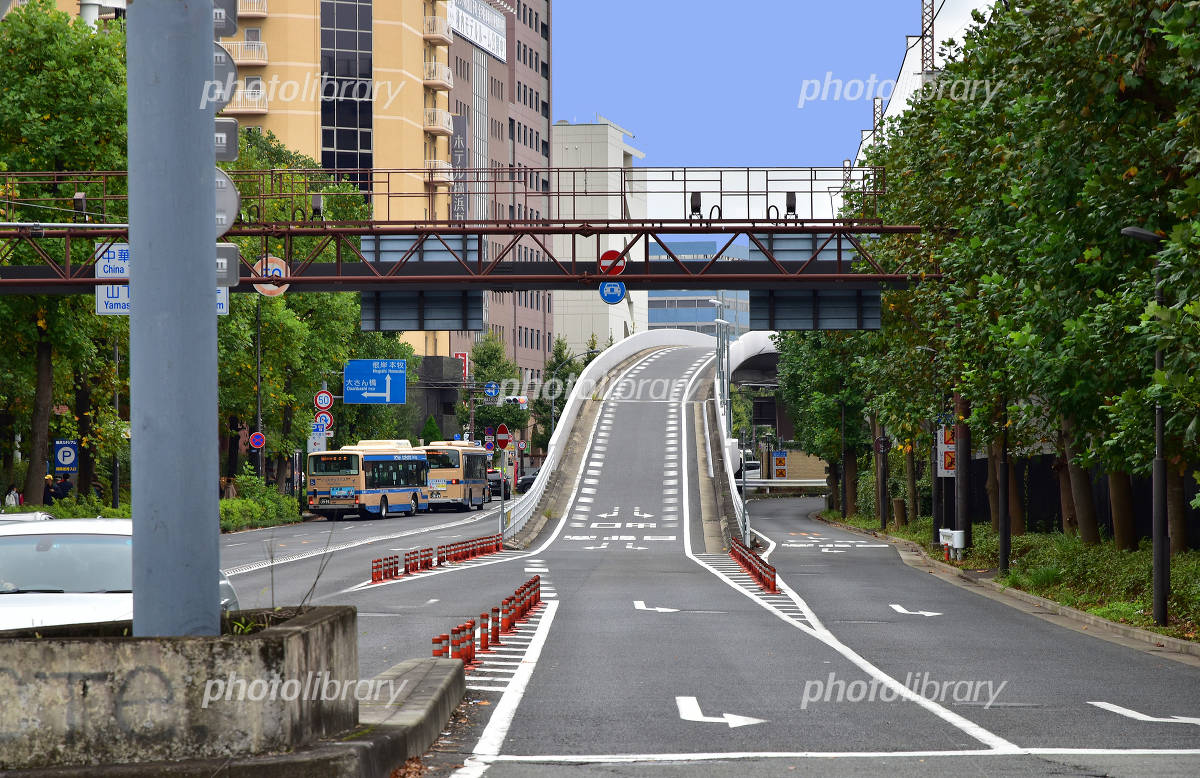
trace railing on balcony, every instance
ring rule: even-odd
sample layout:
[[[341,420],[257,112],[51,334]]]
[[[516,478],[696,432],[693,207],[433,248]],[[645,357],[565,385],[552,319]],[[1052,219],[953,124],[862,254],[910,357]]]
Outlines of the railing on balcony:
[[[452,115],[447,110],[433,108],[435,109],[425,109],[424,116],[424,130],[429,133],[439,135],[453,135],[453,129]]]
[[[448,19],[440,16],[424,16],[423,35],[424,39],[430,42],[447,45],[453,42],[453,34]]]
[[[425,85],[437,89],[443,89],[448,90],[453,88],[453,75],[450,66],[446,64],[438,62],[424,62],[423,81]]]
[[[267,46],[264,41],[224,41],[221,45],[228,50],[236,65],[266,65],[268,61]]]
[[[229,114],[261,114],[268,112],[268,102],[265,92],[260,89],[247,90],[239,87],[235,92],[231,100],[222,113]]]
[[[268,11],[267,6],[267,0],[238,0],[238,17],[257,18],[267,16]]]
[[[427,183],[448,183],[452,181],[453,175],[453,168],[448,161],[434,159],[425,161],[426,179]]]

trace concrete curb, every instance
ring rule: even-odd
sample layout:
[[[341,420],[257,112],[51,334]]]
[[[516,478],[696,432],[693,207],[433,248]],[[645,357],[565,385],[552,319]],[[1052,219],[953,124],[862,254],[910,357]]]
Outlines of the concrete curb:
[[[396,706],[385,703],[360,703],[360,727],[336,740],[327,740],[291,753],[225,760],[197,760],[180,762],[53,768],[5,773],[16,778],[150,778],[169,774],[174,778],[358,778],[385,778],[408,759],[425,753],[441,733],[451,715],[465,696],[465,678],[462,661],[430,658],[406,660],[377,676],[375,680],[390,680],[406,684]]]
[[[920,556],[930,566],[958,579],[986,587],[1002,596],[998,601],[1008,598],[1037,607],[1080,623],[1100,628],[1125,638],[1148,644],[1148,646],[1200,658],[1200,644],[1163,635],[1106,619],[1024,591],[1004,586],[990,579],[971,575],[959,568],[932,557],[921,544],[907,539],[826,519],[814,513],[809,518],[848,531],[885,540]]]

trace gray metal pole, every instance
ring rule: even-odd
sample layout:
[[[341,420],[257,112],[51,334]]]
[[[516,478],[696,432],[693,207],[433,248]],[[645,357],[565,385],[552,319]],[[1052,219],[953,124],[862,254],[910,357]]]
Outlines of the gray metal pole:
[[[1164,411],[1160,401],[1155,402],[1155,453],[1152,468],[1152,536],[1153,617],[1158,626],[1168,625],[1168,600],[1170,589],[1170,544],[1167,514]],[[1164,301],[1159,265],[1156,259],[1154,273],[1156,302],[1161,307]],[[1163,369],[1163,355],[1161,347],[1157,347],[1155,353],[1155,371],[1158,375]]]
[[[256,333],[255,338],[256,360],[256,417],[255,432],[262,432],[262,403],[261,380],[261,317],[262,295],[256,295]],[[256,466],[258,477],[265,479],[265,474],[263,458],[263,448],[258,448],[256,452]]]
[[[218,635],[220,630],[218,495],[212,486],[218,482],[217,398],[217,348],[213,110],[202,102],[204,85],[213,78],[213,0],[187,2],[140,2],[130,5],[127,21],[129,215],[132,258],[130,335],[133,543],[133,632],[135,636]]]
[[[1009,511],[1009,482],[1007,420],[1007,410],[1005,409],[1002,419],[1003,426],[1001,431],[1000,448],[1000,454],[996,476],[997,482],[999,542],[999,573],[1006,573],[1010,565],[1011,539],[1011,521]]]
[[[115,375],[114,382],[114,417],[118,428],[120,423],[120,403],[119,380],[120,370],[119,365],[120,361],[119,340],[114,338],[113,348],[114,368]],[[120,478],[120,464],[119,451],[115,451],[112,458],[112,463],[110,483],[111,489],[111,505],[114,509],[119,508]],[[120,436],[118,436],[118,447],[120,444]]]

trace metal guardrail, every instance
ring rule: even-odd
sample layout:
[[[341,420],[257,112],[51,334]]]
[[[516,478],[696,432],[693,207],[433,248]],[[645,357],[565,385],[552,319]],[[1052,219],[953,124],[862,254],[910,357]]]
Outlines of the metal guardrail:
[[[747,488],[786,487],[825,487],[828,485],[826,480],[822,479],[746,479],[744,483]],[[739,487],[743,485],[743,481],[739,478],[736,483]]]

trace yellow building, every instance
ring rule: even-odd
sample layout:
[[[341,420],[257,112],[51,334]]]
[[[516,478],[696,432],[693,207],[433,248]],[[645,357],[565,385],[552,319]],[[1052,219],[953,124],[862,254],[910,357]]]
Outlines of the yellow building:
[[[446,97],[454,82],[447,56],[452,37],[448,24],[448,0],[395,0],[385,3],[347,0],[238,0],[238,33],[221,41],[237,63],[239,88],[224,114],[238,119],[241,126],[271,131],[288,147],[314,157],[326,168],[401,171],[377,175],[374,181],[376,218],[386,220],[446,219],[448,206],[450,117]]]
[[[220,40],[238,66],[238,90],[223,114],[238,119],[240,126],[272,131],[287,147],[317,159],[324,168],[379,169],[372,183],[377,220],[448,219],[450,174],[449,139],[453,131],[447,96],[455,82],[448,55],[452,40],[448,0],[237,0],[238,33]],[[112,17],[123,0],[54,0],[60,10],[79,15],[82,6],[97,7],[100,18]]]

